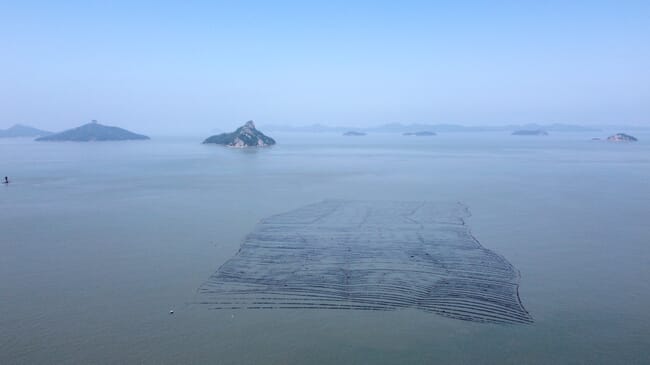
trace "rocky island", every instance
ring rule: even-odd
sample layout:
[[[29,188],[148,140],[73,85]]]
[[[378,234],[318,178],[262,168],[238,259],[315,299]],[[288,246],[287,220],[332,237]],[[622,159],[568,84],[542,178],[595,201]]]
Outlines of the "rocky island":
[[[353,131],[349,131],[344,133],[343,132],[343,136],[364,136],[367,134],[363,132]]]
[[[637,138],[633,137],[633,136],[623,133],[618,133],[616,134],[611,136],[607,138],[607,141],[612,142],[634,142],[638,141]]]
[[[264,147],[273,145],[276,143],[274,139],[265,135],[256,129],[253,120],[247,122],[232,133],[224,133],[207,138],[203,143],[206,144],[218,144],[236,148],[251,147]]]
[[[50,135],[53,133],[28,126],[19,124],[17,124],[5,130],[0,130],[0,138],[8,138],[31,137],[36,137]]]
[[[548,132],[544,130],[538,129],[536,130],[519,130],[512,132],[512,135],[527,136],[547,136]]]
[[[92,122],[78,127],[54,134],[37,138],[36,141],[75,141],[79,142],[96,141],[110,141],[133,140],[146,140],[151,139],[144,135],[137,134],[121,128],[112,126],[108,126],[100,124],[94,120]]]
[[[427,131],[422,131],[418,132],[406,132],[402,134],[405,136],[436,136],[436,134],[435,132]]]

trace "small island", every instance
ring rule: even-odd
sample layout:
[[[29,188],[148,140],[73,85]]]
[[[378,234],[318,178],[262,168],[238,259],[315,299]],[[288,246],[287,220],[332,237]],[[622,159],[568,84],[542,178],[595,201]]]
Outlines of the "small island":
[[[0,130],[0,138],[7,138],[36,137],[50,135],[53,133],[42,130],[29,126],[17,124],[9,128],[4,130]]]
[[[512,135],[523,136],[547,136],[548,132],[544,130],[538,129],[536,130],[519,130],[512,132]]]
[[[630,135],[623,133],[617,133],[607,138],[607,141],[612,142],[634,142],[638,141],[638,139]]]
[[[232,133],[224,133],[207,138],[203,143],[206,144],[218,144],[236,148],[253,147],[264,147],[273,145],[277,142],[272,138],[265,135],[256,129],[254,122],[252,120],[247,122]]]
[[[146,140],[151,139],[144,135],[137,134],[121,128],[112,126],[108,126],[100,124],[94,120],[90,123],[88,123],[76,128],[71,129],[58,133],[38,138],[35,141],[73,141],[78,142],[101,141],[112,141],[135,140]]]
[[[436,134],[435,132],[427,131],[422,131],[418,132],[406,132],[402,134],[405,136],[436,136]]]
[[[344,133],[343,132],[343,136],[364,136],[367,134],[363,132],[353,131],[349,131]]]

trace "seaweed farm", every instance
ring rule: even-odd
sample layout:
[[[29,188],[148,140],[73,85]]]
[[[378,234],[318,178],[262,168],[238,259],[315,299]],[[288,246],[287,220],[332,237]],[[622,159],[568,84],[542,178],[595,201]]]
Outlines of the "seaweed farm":
[[[468,209],[460,203],[440,204],[425,202],[395,202],[328,200],[265,219],[247,236],[238,253],[217,270],[199,289],[199,302],[213,309],[306,309],[393,310],[403,308],[414,308],[461,320],[496,323],[531,323],[532,319],[518,298],[518,271],[503,257],[483,247],[471,234],[464,221],[469,215]]]

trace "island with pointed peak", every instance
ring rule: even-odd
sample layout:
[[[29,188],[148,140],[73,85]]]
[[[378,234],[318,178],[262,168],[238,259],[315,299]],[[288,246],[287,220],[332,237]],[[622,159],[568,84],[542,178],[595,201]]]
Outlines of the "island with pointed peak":
[[[276,144],[276,141],[272,138],[265,135],[263,133],[256,129],[254,121],[250,120],[233,132],[214,135],[204,140],[203,144],[218,144],[236,148],[253,147],[267,147]]]

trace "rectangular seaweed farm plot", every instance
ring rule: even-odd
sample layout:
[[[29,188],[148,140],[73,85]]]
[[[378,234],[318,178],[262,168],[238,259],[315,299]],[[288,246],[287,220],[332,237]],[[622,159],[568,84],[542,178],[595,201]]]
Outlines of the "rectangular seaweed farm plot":
[[[532,323],[532,318],[518,299],[518,271],[503,257],[483,247],[471,234],[463,219],[470,215],[467,208],[460,203],[440,204],[425,202],[398,202],[327,200],[262,220],[246,238],[238,253],[217,270],[199,289],[200,302],[216,309],[308,308],[321,309],[390,310],[401,308],[414,308],[462,320],[497,323]]]

